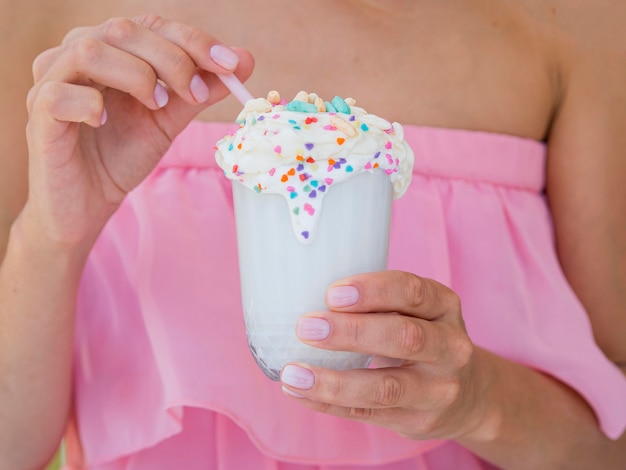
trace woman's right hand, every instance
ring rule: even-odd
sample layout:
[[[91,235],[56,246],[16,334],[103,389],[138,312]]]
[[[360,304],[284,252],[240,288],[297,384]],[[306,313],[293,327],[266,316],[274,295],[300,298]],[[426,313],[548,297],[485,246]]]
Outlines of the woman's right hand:
[[[168,148],[174,137],[205,107],[225,97],[229,93],[214,74],[234,72],[243,80],[250,76],[254,61],[248,51],[229,49],[204,31],[149,14],[135,19],[113,18],[98,26],[73,29],[60,45],[39,55],[33,65],[35,83],[28,96],[29,195],[23,214],[46,241],[58,246],[91,245],[101,229],[129,191],[139,184],[151,171]]]

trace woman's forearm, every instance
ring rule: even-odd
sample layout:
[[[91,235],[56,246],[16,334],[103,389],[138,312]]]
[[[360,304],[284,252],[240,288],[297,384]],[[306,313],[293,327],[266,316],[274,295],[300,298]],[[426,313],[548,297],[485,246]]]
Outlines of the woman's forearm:
[[[76,293],[87,250],[54,246],[41,237],[23,212],[12,228],[5,257],[0,268],[0,456],[0,470],[20,468],[41,468],[54,452],[65,428],[71,400],[71,367]]]
[[[583,398],[570,388],[553,378],[519,364],[513,363],[481,349],[476,350],[476,360],[484,375],[493,378],[486,390],[485,401],[489,409],[490,425],[488,432],[483,431],[478,439],[465,439],[460,442],[475,453],[505,469],[556,469],[565,468],[569,470],[599,468],[607,470],[626,468],[626,434],[616,441],[609,440],[600,430],[593,412]]]

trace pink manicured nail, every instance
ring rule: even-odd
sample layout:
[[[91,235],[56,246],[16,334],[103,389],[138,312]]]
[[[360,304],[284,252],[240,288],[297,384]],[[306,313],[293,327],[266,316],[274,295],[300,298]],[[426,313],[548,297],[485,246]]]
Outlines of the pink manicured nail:
[[[290,386],[300,389],[310,389],[313,385],[315,380],[313,374],[310,370],[294,365],[288,365],[283,368],[281,376],[281,381]]]
[[[357,288],[353,286],[335,286],[337,287],[330,288],[327,293],[327,301],[329,307],[342,307],[349,306],[354,304],[358,301],[359,297],[359,292]]]
[[[161,84],[157,82],[154,92],[154,100],[158,107],[161,108],[167,104],[169,100],[169,96],[166,90]]]
[[[210,92],[208,87],[199,75],[195,74],[190,83],[190,91],[191,93],[198,103],[203,103],[207,101],[209,97]]]
[[[306,340],[324,340],[330,335],[330,325],[327,320],[320,318],[303,317],[299,319],[296,329],[297,336]]]
[[[106,122],[108,118],[108,115],[106,109],[103,109],[102,115],[101,116],[100,125],[104,125]]]
[[[222,67],[226,69],[231,70],[235,69],[239,62],[239,57],[233,50],[226,46],[219,44],[215,44],[217,45],[212,46],[209,53],[212,60]]]

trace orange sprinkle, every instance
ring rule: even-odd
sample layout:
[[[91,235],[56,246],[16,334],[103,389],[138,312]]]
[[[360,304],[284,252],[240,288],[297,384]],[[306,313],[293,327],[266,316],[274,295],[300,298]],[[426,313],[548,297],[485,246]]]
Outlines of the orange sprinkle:
[[[281,182],[287,182],[288,180],[288,176],[285,174],[283,174],[281,178]]]
[[[304,157],[301,155],[297,155],[296,158],[299,161],[304,161]]]
[[[291,176],[295,175],[296,171],[295,168],[292,168],[288,170],[287,174],[290,176]]]
[[[239,143],[237,146],[237,148],[241,150],[242,146],[242,143]]]
[[[374,163],[373,168],[378,168],[379,166],[379,164],[378,163]]]
[[[328,160],[329,166],[333,166],[336,162],[334,159],[330,159]]]
[[[342,145],[345,141],[345,139],[341,137],[338,137],[336,140],[338,144],[338,145]]]

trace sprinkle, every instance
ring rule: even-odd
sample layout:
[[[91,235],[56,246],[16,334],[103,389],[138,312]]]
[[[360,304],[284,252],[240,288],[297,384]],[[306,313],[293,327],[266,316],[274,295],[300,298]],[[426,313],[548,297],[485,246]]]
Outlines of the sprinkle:
[[[298,195],[297,192],[293,191],[291,192],[290,193],[290,197],[291,199],[295,199],[297,196]]]
[[[275,114],[271,117],[274,119],[278,119],[280,118],[280,114]]]
[[[371,162],[367,162],[364,167],[364,169],[368,170],[371,169],[372,165]]]
[[[299,216],[300,209],[299,207],[295,207],[292,212],[293,212],[293,214],[297,216],[298,214]]]
[[[309,194],[309,198],[316,198],[317,194],[315,190],[312,190]]]
[[[318,187],[318,190],[321,192],[325,192],[326,190],[326,186],[324,185],[322,185]]]
[[[329,161],[328,162],[330,166],[333,166],[335,164],[335,160],[331,158],[327,160]]]
[[[289,119],[288,122],[293,125],[297,124],[297,121],[293,120],[294,119]]]
[[[310,185],[314,187],[318,187],[319,183],[317,180],[312,180],[310,183]]]
[[[304,239],[308,239],[309,237],[309,233],[308,231],[305,231],[301,232],[301,234]]]
[[[362,123],[360,126],[363,131],[368,131],[369,129],[370,128],[366,125],[368,124]]]
[[[281,177],[281,182],[283,182],[283,183],[288,181],[288,179],[289,179],[287,174],[283,174]]]
[[[276,172],[276,168],[272,168],[269,170],[269,174],[270,176],[274,176],[275,172]]]
[[[332,131],[337,130],[337,128],[335,126],[331,125],[326,125],[322,127],[324,128],[322,129]]]
[[[300,112],[310,113],[314,113],[318,111],[317,106],[313,104],[307,102],[295,100],[287,104],[285,109],[289,111]]]
[[[303,207],[303,208],[311,217],[315,212],[315,208],[311,205],[309,203],[305,203]]]
[[[318,122],[318,121],[316,117],[307,117],[305,120],[305,124],[309,125],[313,123]]]
[[[385,145],[385,149],[389,150],[390,149],[392,148],[392,143],[391,141],[387,141]]]
[[[304,170],[304,166],[303,164],[299,164],[296,169],[297,169],[298,172],[300,172]]]
[[[380,151],[377,151],[374,156],[374,159],[380,158],[379,157],[381,153]]]
[[[282,150],[281,146],[280,145],[276,145],[278,146],[275,146],[274,151],[275,153],[280,154]]]
[[[295,168],[290,168],[287,173],[290,176],[294,176],[296,172]]]
[[[307,192],[311,191],[312,188],[308,184],[303,187],[303,191]]]
[[[289,192],[293,192],[295,191],[295,187],[291,186],[287,186],[286,189]]]
[[[315,163],[315,159],[312,157],[308,157],[306,160],[307,163],[311,164]]]
[[[336,140],[338,145],[342,145],[345,141],[345,138],[339,137]]]
[[[256,119],[259,121],[263,121],[265,118],[265,116],[263,115],[260,116]]]
[[[237,173],[238,171],[238,165],[236,164],[234,165],[233,165],[232,169],[232,173]]]
[[[305,145],[306,149],[310,151],[311,150],[314,148],[314,144],[312,143],[305,143]]]
[[[353,171],[353,167],[351,165],[347,165],[345,169],[346,172],[351,173]]]
[[[231,142],[228,147],[228,151],[232,151],[234,147],[232,142]]]
[[[242,147],[242,143],[239,143],[237,146],[237,147],[240,151]]]
[[[326,178],[325,181],[327,185],[331,185],[332,184],[334,180],[331,178]]]
[[[303,182],[307,180],[308,179],[308,175],[304,173],[303,173],[299,175],[299,179]]]
[[[350,107],[341,97],[337,96],[335,96],[332,101],[332,105],[336,110],[337,112],[345,114],[349,114],[350,112]]]

